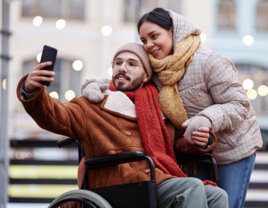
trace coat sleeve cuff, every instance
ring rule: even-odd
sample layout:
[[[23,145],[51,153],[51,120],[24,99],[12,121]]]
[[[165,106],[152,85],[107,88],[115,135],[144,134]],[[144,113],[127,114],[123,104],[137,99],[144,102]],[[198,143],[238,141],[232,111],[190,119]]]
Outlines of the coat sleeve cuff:
[[[20,91],[21,98],[25,100],[28,100],[34,97],[34,96],[38,90],[38,88],[37,88],[32,92],[31,93],[27,92],[26,93],[25,86],[25,81],[24,81],[21,86]]]
[[[214,138],[210,133],[210,136],[206,145],[200,148],[206,150],[207,149],[214,144]]]

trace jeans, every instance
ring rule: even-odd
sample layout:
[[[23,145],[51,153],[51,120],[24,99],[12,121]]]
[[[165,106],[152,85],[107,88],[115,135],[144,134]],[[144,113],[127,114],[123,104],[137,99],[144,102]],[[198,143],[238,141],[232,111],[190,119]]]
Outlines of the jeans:
[[[218,174],[219,182],[219,187],[223,189],[227,192],[228,196],[229,206],[231,208],[243,208],[247,191],[249,184],[251,174],[253,170],[256,156],[256,152],[250,156],[237,162],[226,165],[217,165]],[[206,180],[207,179],[212,180],[212,172],[211,165],[207,163],[197,163],[197,175],[191,174],[190,177],[196,177],[202,180]]]

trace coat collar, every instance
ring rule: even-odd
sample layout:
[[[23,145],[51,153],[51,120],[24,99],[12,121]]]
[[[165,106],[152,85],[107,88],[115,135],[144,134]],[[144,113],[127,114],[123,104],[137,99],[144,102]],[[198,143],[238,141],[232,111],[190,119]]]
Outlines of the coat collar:
[[[135,104],[129,99],[127,95],[120,91],[112,92],[114,91],[107,90],[105,94],[108,95],[104,100],[101,105],[101,109],[108,112],[121,117],[124,117],[130,120],[135,120],[137,119],[136,115]],[[164,114],[162,112],[162,116],[164,120],[166,118]]]

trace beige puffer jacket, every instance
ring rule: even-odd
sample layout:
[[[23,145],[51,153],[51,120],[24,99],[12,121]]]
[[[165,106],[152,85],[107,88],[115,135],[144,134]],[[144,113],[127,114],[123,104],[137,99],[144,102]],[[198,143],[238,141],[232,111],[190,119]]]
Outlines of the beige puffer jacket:
[[[244,89],[239,81],[237,70],[232,62],[224,56],[201,46],[194,54],[193,60],[186,69],[184,77],[178,83],[178,89],[188,117],[188,119],[197,115],[206,117],[212,122],[212,131],[216,133],[218,140],[216,147],[213,154],[218,164],[229,164],[247,157],[253,154],[257,149],[261,148],[263,143],[258,123],[253,109]],[[182,16],[171,11],[169,11],[173,20],[174,30],[173,42],[178,42],[182,40],[190,34],[201,34],[200,30],[194,23]],[[160,90],[162,86],[156,74],[154,72],[152,79],[156,84]]]

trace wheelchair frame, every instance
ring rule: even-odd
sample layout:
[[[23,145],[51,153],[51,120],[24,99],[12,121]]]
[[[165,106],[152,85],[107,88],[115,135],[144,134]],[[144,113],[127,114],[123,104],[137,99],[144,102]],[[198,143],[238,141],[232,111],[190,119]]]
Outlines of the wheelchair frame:
[[[88,190],[100,195],[101,196],[110,203],[112,207],[120,208],[124,208],[126,207],[130,208],[134,207],[145,208],[156,208],[157,206],[156,188],[154,163],[152,159],[148,156],[144,155],[144,153],[139,151],[132,152],[128,152],[115,154],[111,155],[99,156],[87,159],[85,162],[86,167],[86,171],[84,179],[82,185],[81,189]],[[97,188],[93,189],[89,189],[88,185],[87,176],[87,171],[91,169],[101,168],[131,162],[140,161],[142,160],[148,160],[150,166],[151,176],[151,180],[147,181],[140,182],[120,185]],[[216,162],[214,158],[208,155],[184,155],[183,157],[180,155],[176,155],[178,164],[191,163],[206,161],[208,161],[212,164],[213,168],[213,181],[218,183],[217,170]],[[71,138],[65,138],[58,141],[57,143],[60,148],[67,146],[77,141],[78,145],[79,163],[84,156],[85,156],[83,148],[79,141],[75,140]],[[86,203],[86,201],[82,198],[76,197],[70,197],[69,200],[80,201]],[[68,201],[66,198],[61,200],[58,204]],[[87,205],[90,207],[94,207],[94,205]],[[91,202],[87,202],[89,204]]]

